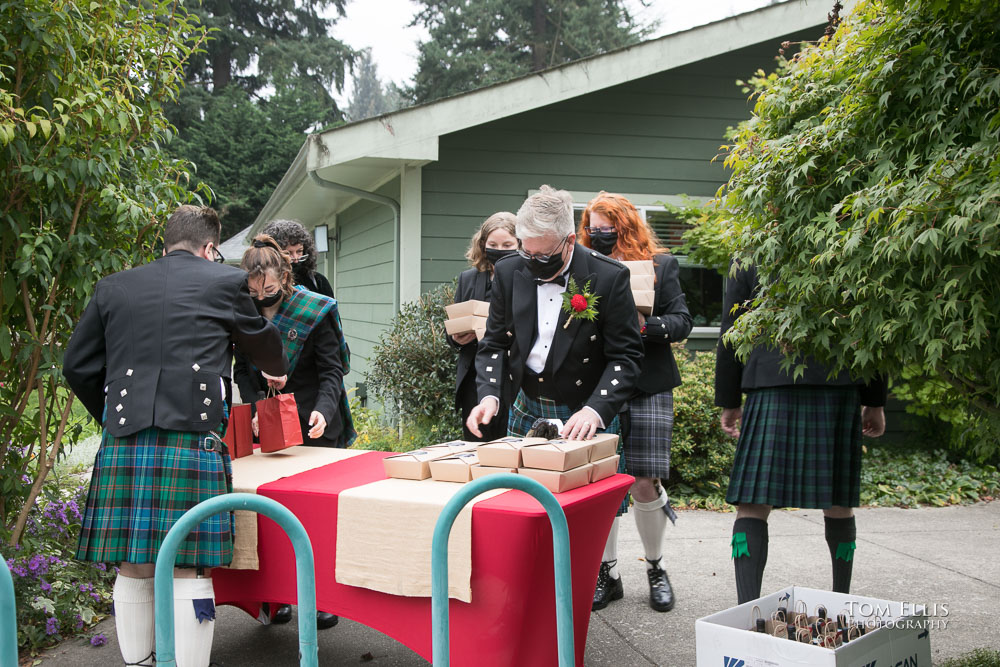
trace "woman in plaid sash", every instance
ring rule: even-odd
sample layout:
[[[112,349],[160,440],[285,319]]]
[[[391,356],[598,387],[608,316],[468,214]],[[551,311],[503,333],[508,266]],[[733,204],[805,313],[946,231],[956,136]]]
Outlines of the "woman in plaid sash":
[[[579,229],[581,244],[620,261],[652,260],[654,264],[654,302],[651,316],[637,313],[644,352],[634,393],[621,412],[624,470],[637,478],[630,491],[634,500],[635,520],[644,548],[651,607],[660,612],[670,611],[675,603],[674,593],[662,564],[663,540],[669,507],[661,481],[668,479],[670,466],[670,447],[673,423],[673,390],[681,381],[670,343],[685,339],[691,331],[691,319],[679,281],[679,262],[661,246],[632,203],[624,196],[602,192],[583,211]],[[594,597],[593,608],[600,609],[623,596],[623,586],[617,572],[617,532],[620,518],[616,518],[609,536]]]

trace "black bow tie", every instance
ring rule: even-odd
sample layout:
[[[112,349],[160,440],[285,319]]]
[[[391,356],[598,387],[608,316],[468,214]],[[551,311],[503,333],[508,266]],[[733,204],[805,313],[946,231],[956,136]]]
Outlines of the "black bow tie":
[[[552,279],[548,280],[544,280],[537,278],[535,279],[536,285],[551,285],[553,284],[561,286],[566,286],[567,281],[565,272],[556,277]]]

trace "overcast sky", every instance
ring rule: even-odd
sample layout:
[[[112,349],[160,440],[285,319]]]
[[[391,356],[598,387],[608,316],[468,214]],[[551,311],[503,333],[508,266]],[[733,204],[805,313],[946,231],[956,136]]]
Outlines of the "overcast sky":
[[[371,47],[381,80],[409,84],[417,69],[417,44],[428,37],[423,27],[409,27],[417,5],[410,0],[349,0],[346,10],[346,17],[339,20],[333,32],[337,37],[356,49]],[[626,0],[641,22],[659,21],[654,37],[686,29],[767,5],[770,0],[650,0],[646,8],[637,0]],[[347,88],[337,99],[343,104],[349,96],[350,80]]]

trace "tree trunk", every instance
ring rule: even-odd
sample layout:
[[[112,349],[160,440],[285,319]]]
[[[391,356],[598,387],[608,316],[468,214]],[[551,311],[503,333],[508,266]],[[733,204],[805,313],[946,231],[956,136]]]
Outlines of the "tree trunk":
[[[546,0],[533,0],[533,20],[532,24],[533,34],[532,59],[532,71],[539,71],[545,68],[547,63],[546,18]]]
[[[232,61],[231,54],[231,49],[225,45],[216,44],[212,51],[211,57],[213,88],[213,93],[218,95],[231,81],[232,76],[231,65]]]

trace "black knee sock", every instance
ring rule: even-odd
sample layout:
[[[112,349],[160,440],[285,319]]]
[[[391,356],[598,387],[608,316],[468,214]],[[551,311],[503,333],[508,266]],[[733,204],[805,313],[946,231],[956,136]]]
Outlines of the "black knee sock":
[[[837,519],[825,517],[825,536],[830,552],[832,563],[833,580],[832,591],[842,593],[849,593],[852,575],[854,549],[855,551],[856,529],[855,517]]]
[[[763,574],[767,559],[768,545],[768,529],[766,520],[747,518],[741,518],[734,521],[732,544],[738,599],[740,604],[760,597]]]

